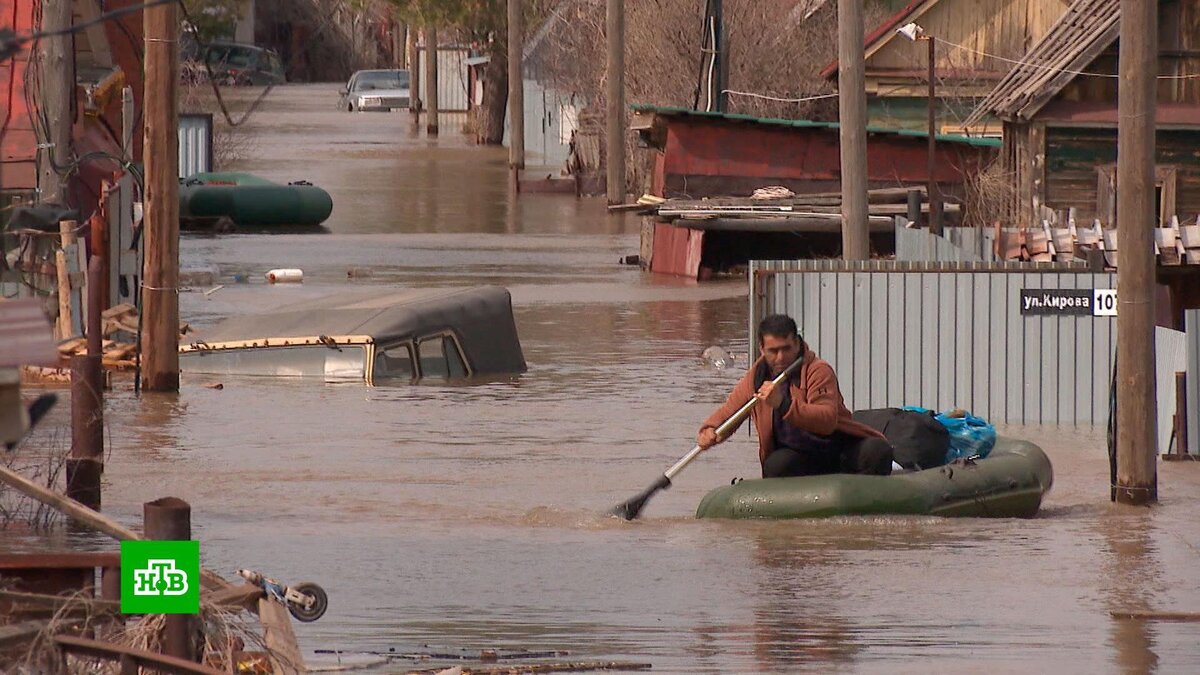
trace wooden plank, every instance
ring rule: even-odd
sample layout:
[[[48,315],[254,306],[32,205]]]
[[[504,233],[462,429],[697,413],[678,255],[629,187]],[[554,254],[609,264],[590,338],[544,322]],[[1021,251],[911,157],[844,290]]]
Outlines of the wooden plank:
[[[0,647],[21,643],[33,638],[42,632],[48,626],[48,622],[43,620],[31,620],[9,625],[0,626]]]
[[[258,611],[264,634],[264,642],[271,655],[271,661],[275,675],[300,675],[308,672],[301,656],[291,622],[291,618],[286,608],[280,602],[263,597],[258,604]]]
[[[1114,618],[1154,621],[1191,622],[1200,622],[1200,612],[1162,612],[1139,610],[1114,610],[1109,613]]]
[[[71,636],[57,636],[54,641],[62,652],[88,657],[120,662],[131,660],[143,668],[161,672],[193,675],[224,675],[224,671],[217,670],[191,661],[148,651],[101,641]]]
[[[259,586],[248,584],[230,585],[229,587],[210,592],[206,592],[201,595],[201,602],[221,607],[237,607],[242,606],[248,608],[256,606],[258,601],[263,598],[264,592]]]

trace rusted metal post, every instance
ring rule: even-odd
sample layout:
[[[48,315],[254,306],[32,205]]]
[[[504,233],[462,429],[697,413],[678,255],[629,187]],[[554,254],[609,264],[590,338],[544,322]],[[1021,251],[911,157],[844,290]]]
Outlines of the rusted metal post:
[[[1157,502],[1156,385],[1155,356],[1155,265],[1153,226],[1157,218],[1155,211],[1155,137],[1158,3],[1145,0],[1121,0],[1119,59],[1117,181],[1118,248],[1120,252],[1117,289],[1118,296],[1117,385],[1117,476],[1113,492],[1116,502],[1139,505]]]
[[[1175,372],[1176,408],[1175,419],[1176,453],[1181,457],[1185,457],[1190,454],[1188,442],[1186,372]]]
[[[166,497],[144,503],[144,530],[146,539],[153,540],[187,541],[191,539],[190,506],[186,501],[173,497]],[[195,661],[195,656],[191,636],[193,617],[189,615],[167,613],[162,653],[167,655]]]
[[[94,510],[99,510],[101,506],[101,493],[100,478],[103,471],[103,404],[101,355],[75,355],[71,360],[72,406],[72,438],[71,453],[66,463],[67,496]]]
[[[928,154],[927,160],[929,213],[928,220],[930,233],[942,235],[942,225],[941,220],[942,208],[940,192],[935,176],[936,165],[936,39],[932,36],[927,36],[928,52]]]

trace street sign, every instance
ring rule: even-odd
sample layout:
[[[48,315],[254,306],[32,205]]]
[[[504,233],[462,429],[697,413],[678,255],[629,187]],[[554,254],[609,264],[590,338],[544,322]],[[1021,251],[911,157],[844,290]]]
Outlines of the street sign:
[[[1116,289],[1022,289],[1020,293],[1020,314],[1027,315],[1117,316]]]

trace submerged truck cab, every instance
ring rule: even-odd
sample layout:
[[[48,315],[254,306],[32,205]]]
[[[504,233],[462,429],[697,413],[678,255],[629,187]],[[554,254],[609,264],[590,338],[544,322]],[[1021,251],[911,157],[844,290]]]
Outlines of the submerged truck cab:
[[[512,313],[511,296],[504,287],[488,286],[453,290],[394,290],[362,294],[341,294],[263,314],[232,317],[203,333],[203,339],[180,347],[180,366],[182,373],[314,378],[329,381],[363,381],[369,384],[407,382],[431,379],[452,380],[520,374],[527,369]]]

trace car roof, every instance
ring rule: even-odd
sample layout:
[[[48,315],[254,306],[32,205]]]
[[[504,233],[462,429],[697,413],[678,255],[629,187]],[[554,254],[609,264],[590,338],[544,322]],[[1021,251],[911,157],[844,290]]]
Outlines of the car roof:
[[[512,314],[510,293],[499,285],[457,289],[398,289],[346,292],[284,307],[269,313],[232,317],[201,333],[206,344],[322,336],[368,336],[378,345],[406,341],[449,329],[456,334],[476,373],[523,372],[526,367]]]

